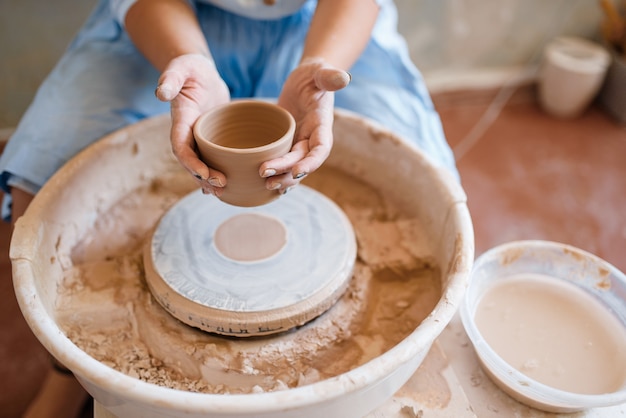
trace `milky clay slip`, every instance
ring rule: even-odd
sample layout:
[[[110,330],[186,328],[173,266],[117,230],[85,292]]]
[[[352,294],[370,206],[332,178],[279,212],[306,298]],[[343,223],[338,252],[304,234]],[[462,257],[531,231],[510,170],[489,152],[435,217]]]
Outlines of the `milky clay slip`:
[[[616,392],[625,385],[626,377],[626,330],[623,325],[603,304],[581,288],[567,281],[541,274],[529,273],[519,273],[495,281],[487,288],[476,309],[475,318],[476,325],[485,340],[502,359],[528,377],[553,388],[577,394],[592,395]]]
[[[287,389],[319,381],[348,371],[384,353],[411,333],[431,312],[441,297],[440,273],[429,252],[420,221],[396,212],[394,204],[370,186],[336,169],[323,168],[306,179],[308,185],[322,192],[342,207],[353,225],[359,243],[358,256],[348,290],[330,310],[302,327],[276,336],[250,339],[228,338],[201,331],[180,322],[168,314],[155,300],[146,285],[142,260],[142,249],[152,227],[166,209],[190,191],[187,183],[155,182],[124,197],[108,211],[101,213],[93,228],[72,251],[72,267],[65,272],[56,311],[57,320],[64,332],[76,345],[101,362],[128,375],[166,387],[206,393],[251,393]]]

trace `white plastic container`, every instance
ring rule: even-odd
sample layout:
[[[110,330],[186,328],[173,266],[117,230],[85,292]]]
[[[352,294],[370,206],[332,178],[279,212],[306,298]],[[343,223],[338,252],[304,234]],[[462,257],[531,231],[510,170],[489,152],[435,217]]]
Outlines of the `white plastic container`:
[[[538,84],[538,95],[539,103],[546,112],[554,116],[564,118],[574,118],[581,115],[595,98],[602,86],[610,61],[610,54],[600,45],[582,38],[568,37],[558,37],[549,43],[545,49]]]
[[[579,394],[557,389],[532,379],[507,363],[495,349],[486,341],[475,321],[475,315],[481,299],[490,286],[500,280],[505,280],[520,274],[541,274],[576,286],[598,301],[626,330],[626,276],[610,264],[587,252],[565,244],[546,241],[517,241],[504,244],[485,252],[475,260],[470,282],[460,314],[465,329],[476,351],[479,360],[486,374],[505,392],[517,400],[532,407],[551,412],[566,413],[599,407],[615,405],[626,402],[626,382],[616,392],[600,394]]]

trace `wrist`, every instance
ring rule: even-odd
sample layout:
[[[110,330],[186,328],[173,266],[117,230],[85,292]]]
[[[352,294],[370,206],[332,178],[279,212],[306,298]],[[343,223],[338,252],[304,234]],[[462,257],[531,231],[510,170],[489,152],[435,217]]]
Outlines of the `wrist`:
[[[300,61],[299,65],[316,64],[324,64],[327,62],[326,61],[323,57],[319,56],[303,56]]]

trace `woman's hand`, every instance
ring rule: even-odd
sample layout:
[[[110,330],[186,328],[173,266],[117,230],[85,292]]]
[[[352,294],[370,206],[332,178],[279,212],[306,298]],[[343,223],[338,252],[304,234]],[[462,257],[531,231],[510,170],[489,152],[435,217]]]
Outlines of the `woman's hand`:
[[[319,168],[329,155],[333,142],[332,128],[333,124],[334,100],[334,92],[347,86],[350,81],[350,75],[345,71],[332,67],[321,60],[304,60],[297,68],[295,68],[287,79],[278,100],[278,104],[290,112],[296,120],[296,128],[293,145],[290,152],[282,157],[263,163],[260,169],[261,176],[267,178],[266,187],[273,190],[277,189],[282,193],[299,182],[305,176]]]
[[[213,62],[209,57],[201,54],[185,54],[171,60],[162,73],[155,94],[159,100],[171,103],[171,114],[172,122],[170,138],[173,152],[179,161],[194,177],[202,189],[204,193],[220,195],[227,182],[224,174],[207,166],[199,159],[193,135],[193,126],[199,116],[212,108],[229,102],[230,98],[229,90],[217,71]]]

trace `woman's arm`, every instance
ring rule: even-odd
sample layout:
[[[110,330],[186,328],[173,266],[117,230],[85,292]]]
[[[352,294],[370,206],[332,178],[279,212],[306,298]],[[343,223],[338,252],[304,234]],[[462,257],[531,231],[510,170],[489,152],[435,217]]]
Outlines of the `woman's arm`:
[[[302,61],[313,60],[322,60],[332,66],[342,69],[348,70],[358,58],[366,46],[370,38],[372,29],[378,15],[379,7],[374,0],[319,0],[304,47]]]
[[[164,71],[168,63],[176,57],[187,54],[200,54],[210,58],[209,48],[201,30],[194,12],[186,0],[139,0],[131,6],[126,15],[125,22],[126,29],[132,41],[139,50],[160,72]]]
[[[194,11],[186,0],[138,0],[129,9],[125,18],[126,29],[133,42],[139,50],[161,73],[156,90],[156,95],[159,100],[170,102],[172,122],[170,137],[173,152],[179,161],[194,177],[204,192],[220,195],[226,180],[224,174],[207,166],[198,158],[192,131],[193,125],[200,114],[218,105],[226,103],[230,100],[229,90],[216,69],[207,44]]]
[[[292,71],[284,85],[277,103],[293,114],[297,123],[293,146],[290,152],[283,157],[266,162],[261,166],[260,172],[263,177],[273,176],[266,181],[268,189],[278,189],[283,192],[295,185],[303,178],[320,167],[329,155],[333,144],[332,130],[334,111],[334,92],[347,86],[351,76],[346,72],[360,56],[369,41],[379,10],[374,0],[319,0],[308,32],[299,66]]]

